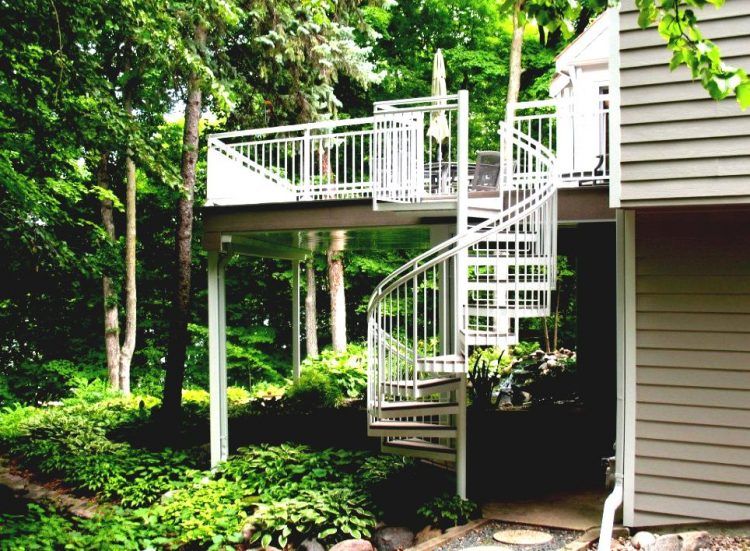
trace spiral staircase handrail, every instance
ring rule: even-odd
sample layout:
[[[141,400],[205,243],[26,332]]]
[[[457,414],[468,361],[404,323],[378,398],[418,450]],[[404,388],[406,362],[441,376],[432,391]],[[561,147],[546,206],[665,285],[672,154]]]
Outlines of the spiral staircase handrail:
[[[452,238],[441,243],[412,259],[390,274],[377,285],[368,304],[368,316],[372,315],[374,309],[383,297],[387,296],[389,292],[461,251],[466,249],[492,235],[514,225],[530,213],[541,207],[547,199],[551,198],[556,191],[556,184],[552,176],[555,164],[552,152],[542,144],[504,123],[500,123],[500,134],[505,133],[510,136],[512,142],[526,150],[547,166],[546,176],[539,178],[547,182],[535,193],[500,213],[497,217],[491,218]],[[425,264],[419,264],[426,260]]]

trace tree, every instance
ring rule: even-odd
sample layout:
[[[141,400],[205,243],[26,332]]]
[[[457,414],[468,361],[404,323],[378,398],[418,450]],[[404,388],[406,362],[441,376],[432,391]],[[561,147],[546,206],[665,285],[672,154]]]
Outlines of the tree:
[[[137,241],[136,228],[136,171],[133,149],[128,144],[125,155],[126,189],[125,214],[126,218],[125,243],[125,319],[124,336],[119,355],[119,389],[126,394],[130,394],[130,367],[136,343],[137,317],[136,262],[136,245]],[[133,119],[133,92],[131,86],[126,86],[124,105],[125,111],[129,118]]]
[[[105,271],[102,275],[102,293],[104,313],[104,330],[105,354],[109,384],[113,388],[119,388],[120,358],[119,316],[116,291],[112,276]],[[111,245],[115,243],[116,239],[114,220],[114,202],[112,197],[103,194],[100,209],[103,226]],[[110,190],[108,169],[109,157],[108,152],[102,152],[97,173],[97,182],[100,188],[105,192]]]
[[[332,242],[327,252],[328,283],[330,296],[330,323],[332,343],[332,348],[338,352],[346,351],[347,341],[345,285],[344,279],[343,248],[343,235],[339,232],[332,232]]]
[[[199,138],[199,126],[202,108],[202,79],[197,69],[191,69],[188,74],[185,104],[181,167],[180,171],[182,183],[180,196],[177,205],[175,244],[176,267],[174,296],[170,310],[171,314],[162,410],[165,418],[177,424],[179,420],[182,387],[184,379],[186,352],[189,340],[188,327],[190,312],[191,286],[193,213]],[[199,20],[194,27],[193,42],[197,52],[200,56],[206,47],[207,29],[205,22]]]
[[[318,348],[317,329],[316,278],[314,262],[311,258],[305,263],[306,279],[305,312],[306,336],[306,345],[307,355],[313,357],[317,356],[319,352]]]

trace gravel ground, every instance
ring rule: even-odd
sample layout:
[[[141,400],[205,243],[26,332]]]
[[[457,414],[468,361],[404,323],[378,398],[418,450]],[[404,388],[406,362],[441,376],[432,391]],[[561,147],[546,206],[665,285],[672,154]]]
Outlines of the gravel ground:
[[[750,551],[750,536],[739,536],[717,535],[711,536],[710,546],[701,549],[701,551]],[[621,538],[618,541],[622,547],[618,548],[624,551],[635,551],[637,548],[631,545],[630,540]],[[594,544],[591,549],[596,550],[598,545]],[[613,545],[612,549],[615,549]]]
[[[508,550],[517,551],[555,551],[577,538],[581,533],[575,531],[554,529],[513,523],[491,522],[460,537],[454,539],[434,551],[455,551],[477,546],[498,546]],[[548,543],[539,545],[513,545],[501,544],[493,539],[493,534],[498,531],[506,529],[525,529],[545,532],[553,535],[553,539]]]

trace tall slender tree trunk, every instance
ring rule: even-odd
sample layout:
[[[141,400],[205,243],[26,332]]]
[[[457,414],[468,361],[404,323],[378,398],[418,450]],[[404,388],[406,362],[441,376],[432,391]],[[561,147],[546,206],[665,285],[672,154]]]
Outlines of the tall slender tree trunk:
[[[106,359],[109,383],[113,389],[120,389],[119,369],[120,353],[119,318],[116,293],[111,277],[105,273],[102,277],[102,281],[104,316],[104,335]],[[112,199],[102,198],[100,210],[103,226],[110,241],[114,242],[116,238],[114,221],[113,204]],[[97,172],[97,183],[101,189],[110,190],[108,171],[109,154],[105,152],[100,155],[100,160]]]
[[[525,25],[522,21],[523,0],[515,0],[513,8],[512,20],[513,28],[509,65],[509,79],[507,97],[508,104],[518,101],[520,88],[522,69],[522,54],[523,40]]]
[[[202,94],[200,77],[195,71],[188,76],[181,167],[182,191],[177,207],[177,219],[175,241],[177,263],[176,268],[175,287],[171,315],[166,367],[166,375],[163,399],[163,413],[167,422],[178,426],[181,412],[181,393],[184,379],[186,352],[189,338],[188,331],[191,291],[192,235],[194,194],[196,178],[196,169],[199,147],[199,127],[202,105]],[[207,30],[202,24],[197,24],[194,33],[194,41],[199,50],[205,49]]]
[[[306,286],[305,309],[306,341],[307,355],[314,357],[318,355],[317,324],[316,289],[316,278],[313,259],[309,259],[306,263]]]
[[[340,352],[345,351],[347,345],[346,324],[346,311],[344,277],[344,268],[342,256],[342,252],[338,249],[332,247],[327,251],[328,278],[330,297],[330,319],[332,342],[332,346],[335,351]]]
[[[126,177],[126,199],[125,203],[126,215],[125,250],[125,316],[124,339],[120,351],[119,360],[119,389],[126,394],[130,394],[130,367],[136,343],[137,315],[136,266],[136,172],[132,149],[128,147],[126,151],[125,163]],[[132,91],[128,90],[125,97],[125,109],[128,116],[132,118],[133,114],[132,101]]]
[[[559,289],[556,292],[556,302],[554,318],[553,341],[553,350],[558,350],[558,338],[560,319],[560,297],[561,293]]]

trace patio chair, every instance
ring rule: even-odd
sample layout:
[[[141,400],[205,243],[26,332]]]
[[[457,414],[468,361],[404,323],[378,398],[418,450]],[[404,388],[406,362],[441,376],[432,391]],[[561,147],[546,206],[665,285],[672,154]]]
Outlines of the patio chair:
[[[500,175],[501,161],[501,155],[499,151],[478,151],[473,180],[471,185],[471,189],[477,191],[494,191],[498,189],[498,183]]]

